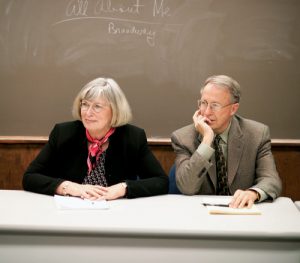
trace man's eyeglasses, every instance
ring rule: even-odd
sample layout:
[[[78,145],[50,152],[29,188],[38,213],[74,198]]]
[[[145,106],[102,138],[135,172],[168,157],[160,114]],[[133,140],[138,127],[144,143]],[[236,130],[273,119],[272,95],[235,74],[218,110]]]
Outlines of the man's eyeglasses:
[[[82,111],[87,111],[91,108],[93,112],[98,113],[102,111],[104,109],[105,105],[97,104],[99,103],[92,104],[84,100],[82,100],[80,106]]]
[[[198,107],[201,109],[206,110],[209,105],[210,110],[213,112],[217,112],[224,108],[234,104],[235,103],[231,103],[223,106],[221,104],[217,103],[209,103],[205,100],[198,100]]]

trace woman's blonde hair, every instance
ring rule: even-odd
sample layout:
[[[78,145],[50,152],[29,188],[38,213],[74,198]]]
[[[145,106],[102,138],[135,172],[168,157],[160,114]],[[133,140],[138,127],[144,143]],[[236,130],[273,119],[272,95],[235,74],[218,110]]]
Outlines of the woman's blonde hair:
[[[82,100],[93,100],[99,98],[103,98],[107,100],[112,110],[112,114],[111,127],[118,127],[124,125],[128,123],[132,120],[132,114],[131,109],[125,95],[119,86],[116,81],[110,78],[96,78],[85,85],[77,95],[75,98],[73,103],[72,114],[75,119],[81,120],[81,104]]]

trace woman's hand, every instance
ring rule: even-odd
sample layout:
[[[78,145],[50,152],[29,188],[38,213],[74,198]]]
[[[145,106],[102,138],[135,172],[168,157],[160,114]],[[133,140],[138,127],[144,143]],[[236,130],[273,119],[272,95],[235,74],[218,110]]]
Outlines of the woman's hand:
[[[83,199],[87,199],[94,200],[98,199],[102,197],[104,193],[103,187],[99,186],[100,185],[80,184],[69,181],[64,181],[63,183],[59,185],[56,191],[56,193],[62,195],[66,195],[80,197]]]
[[[123,183],[119,183],[108,187],[102,187],[103,193],[103,194],[100,199],[111,200],[113,200],[124,197],[126,194],[126,188],[121,184]]]
[[[57,194],[64,195],[68,195],[72,196],[81,197],[82,199],[86,199],[93,200],[100,199],[113,200],[119,198],[124,197],[126,193],[126,188],[121,185],[123,184],[120,183],[109,187],[105,187],[97,185],[84,184],[80,184],[69,181],[64,181],[63,183],[59,185],[56,191]]]

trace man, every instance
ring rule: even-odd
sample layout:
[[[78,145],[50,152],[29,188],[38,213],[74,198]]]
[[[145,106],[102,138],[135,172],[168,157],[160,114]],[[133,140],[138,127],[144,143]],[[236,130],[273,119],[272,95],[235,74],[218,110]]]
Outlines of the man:
[[[193,124],[187,126],[173,132],[171,139],[176,155],[176,182],[179,189],[183,194],[192,195],[196,194],[207,195],[234,195],[229,206],[234,208],[251,207],[254,202],[260,202],[267,199],[274,199],[280,195],[281,189],[281,181],[278,175],[271,150],[271,146],[269,129],[266,125],[240,117],[236,113],[239,107],[240,95],[240,85],[233,79],[224,75],[208,77],[200,92],[201,98],[198,102],[199,109],[193,115]]]

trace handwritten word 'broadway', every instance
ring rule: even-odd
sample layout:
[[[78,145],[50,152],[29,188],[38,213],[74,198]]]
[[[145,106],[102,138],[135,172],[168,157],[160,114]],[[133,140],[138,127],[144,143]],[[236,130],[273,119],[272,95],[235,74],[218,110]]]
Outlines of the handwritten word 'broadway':
[[[126,35],[124,34],[130,35],[145,36],[148,44],[153,47],[155,44],[155,40],[156,32],[151,30],[144,27],[141,27],[139,28],[136,26],[121,27],[116,25],[114,22],[110,22],[108,25],[108,33],[117,35],[115,34]]]

